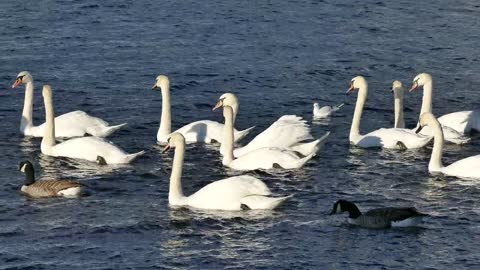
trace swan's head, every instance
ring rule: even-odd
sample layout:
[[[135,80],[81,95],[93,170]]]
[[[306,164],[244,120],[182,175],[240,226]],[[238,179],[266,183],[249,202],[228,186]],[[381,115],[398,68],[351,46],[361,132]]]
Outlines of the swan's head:
[[[51,101],[52,97],[52,90],[50,86],[48,85],[44,85],[42,90],[42,94],[44,98],[45,102],[50,101]]]
[[[319,109],[320,108],[319,103],[314,103],[313,106],[314,109]]]
[[[181,133],[175,132],[171,134],[167,140],[167,144],[164,148],[162,152],[165,152],[173,148],[180,146],[184,146],[185,144],[185,140],[184,136]]]
[[[18,74],[14,83],[12,86],[12,88],[16,88],[17,87],[21,84],[25,84],[33,81],[33,79],[31,75],[28,71],[23,71]]]
[[[395,95],[402,94],[404,90],[403,86],[401,82],[397,80],[396,80],[392,83],[392,87],[390,91],[394,93]]]
[[[430,75],[426,73],[419,73],[413,80],[412,85],[409,91],[411,92],[418,88],[419,86],[423,86],[428,83],[431,83],[432,79],[431,75]]]
[[[238,106],[238,100],[236,96],[232,93],[223,93],[225,94],[221,95],[216,104],[213,108],[212,110],[215,110],[221,107],[229,106],[233,108],[239,107]]]
[[[368,86],[367,85],[366,79],[362,76],[357,76],[352,79],[348,89],[346,93],[347,95],[350,94],[353,90],[361,88]]]
[[[430,112],[425,112],[420,116],[419,123],[418,127],[419,126],[415,132],[418,133],[420,132],[423,127],[428,125],[432,123],[432,122],[436,122],[439,120],[436,120],[435,116]]]
[[[163,75],[160,75],[156,77],[156,79],[155,84],[152,86],[152,90],[154,90],[158,88],[162,89],[160,90],[167,89],[169,86],[169,80],[167,76]]]

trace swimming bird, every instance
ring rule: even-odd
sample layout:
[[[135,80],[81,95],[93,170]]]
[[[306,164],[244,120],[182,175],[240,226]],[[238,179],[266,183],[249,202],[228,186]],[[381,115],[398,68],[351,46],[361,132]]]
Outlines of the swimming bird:
[[[252,176],[244,175],[232,177],[212,182],[189,196],[185,196],[183,192],[181,179],[182,177],[183,163],[185,152],[185,139],[183,134],[174,132],[167,140],[167,144],[163,151],[166,151],[171,148],[175,148],[170,183],[168,199],[170,206],[185,206],[199,209],[220,210],[228,210],[233,211],[251,209],[263,209],[268,210],[276,208],[292,196],[276,197],[271,197],[272,193],[264,182]]]
[[[86,134],[99,137],[105,137],[110,135],[127,124],[127,123],[111,126],[105,121],[99,118],[91,116],[85,112],[77,110],[59,116],[55,118],[55,135],[58,137],[80,137]],[[25,84],[25,97],[20,128],[21,133],[27,136],[40,137],[44,136],[45,123],[38,126],[34,126],[32,118],[33,110],[33,92],[34,90],[33,79],[30,73],[26,71],[22,71],[17,76],[12,88],[15,88],[22,84]]]
[[[428,167],[429,172],[440,172],[446,175],[454,176],[464,178],[473,178],[480,179],[480,154],[459,160],[447,166],[443,166],[442,161],[442,155],[444,139],[444,134],[442,131],[442,126],[432,113],[426,112],[420,116],[420,125],[416,132],[419,132],[424,126],[430,126],[432,131],[434,132],[434,143],[430,160]]]
[[[19,170],[25,174],[25,181],[21,188],[21,192],[29,196],[34,198],[57,197],[65,197],[69,198],[74,197],[78,197],[82,190],[82,185],[76,181],[66,180],[51,180],[35,181],[34,169],[32,164],[28,161],[22,161],[19,165]]]
[[[214,141],[221,142],[223,128],[223,124],[210,120],[201,120],[190,123],[175,131],[182,134],[185,138],[187,142],[192,143],[196,142],[211,143]],[[152,89],[153,90],[160,88],[162,97],[162,108],[160,124],[157,134],[157,141],[161,144],[165,144],[167,139],[172,132],[171,127],[170,82],[167,76],[163,75],[158,75]],[[238,141],[245,137],[254,127],[249,128],[241,131],[235,130],[234,135],[235,141]],[[236,116],[239,104],[235,97],[235,104],[233,105],[235,117]]]
[[[344,103],[342,103],[336,106],[325,106],[321,107],[320,108],[319,103],[314,103],[313,106],[313,118],[316,119],[326,118],[330,116],[333,113],[337,111],[342,107],[344,106]]]
[[[42,139],[41,146],[41,152],[45,155],[59,157],[65,157],[82,159],[96,162],[98,156],[103,157],[107,164],[124,164],[132,161],[146,152],[142,151],[132,154],[127,153],[112,143],[102,138],[94,137],[85,137],[73,138],[58,144],[55,139],[55,131],[54,110],[52,98],[52,91],[50,85],[45,85],[42,92],[44,99],[46,120],[45,133]]]
[[[413,207],[394,207],[378,208],[370,210],[363,214],[360,211],[354,203],[344,200],[339,200],[333,205],[333,209],[329,215],[340,214],[344,212],[349,212],[348,222],[351,224],[367,228],[377,229],[395,227],[406,227],[415,226],[422,222],[422,218],[428,215],[419,212]]]

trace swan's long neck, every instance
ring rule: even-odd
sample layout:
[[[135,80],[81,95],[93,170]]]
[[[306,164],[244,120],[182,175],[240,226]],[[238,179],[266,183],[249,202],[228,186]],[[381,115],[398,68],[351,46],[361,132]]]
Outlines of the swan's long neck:
[[[33,110],[33,97],[34,86],[32,81],[26,83],[25,90],[25,95],[24,104],[20,126],[20,130],[23,131],[33,126],[32,114]]]
[[[352,142],[356,141],[361,135],[360,134],[360,122],[363,110],[364,104],[365,104],[368,92],[368,85],[363,85],[363,86],[359,88],[357,100],[351,126],[349,140]]]
[[[160,136],[168,136],[171,132],[171,110],[170,97],[170,93],[169,84],[166,84],[166,86],[162,87],[161,91],[162,95],[162,109],[160,123],[159,131],[158,132]]]
[[[45,105],[46,121],[46,125],[44,131],[43,140],[42,138],[41,146],[42,152],[47,151],[52,147],[55,145],[55,132],[54,111],[52,99],[51,97],[47,97],[49,98],[44,98]]]
[[[404,94],[403,89],[398,89],[395,93],[395,100],[394,105],[395,115],[395,119],[394,128],[405,128],[404,115]]]
[[[185,143],[175,146],[175,152],[173,162],[171,175],[170,179],[169,194],[169,202],[172,204],[176,204],[184,198],[183,190],[182,188],[181,181],[183,165],[185,150]]]
[[[231,163],[234,159],[233,151],[234,139],[234,116],[232,110],[232,108],[228,107],[224,107],[224,111],[225,121],[223,133],[222,143],[221,147],[223,148],[223,159],[222,161],[223,165],[227,165]]]
[[[423,113],[428,112],[432,112],[432,90],[433,88],[432,83],[433,85],[432,81],[430,81],[423,85],[423,96],[421,109],[420,113],[420,117]]]
[[[429,171],[439,171],[443,167],[441,159],[442,157],[443,145],[444,141],[444,137],[441,125],[440,124],[437,119],[432,119],[432,120],[429,124],[434,132],[434,143],[432,151],[431,158],[429,164]]]

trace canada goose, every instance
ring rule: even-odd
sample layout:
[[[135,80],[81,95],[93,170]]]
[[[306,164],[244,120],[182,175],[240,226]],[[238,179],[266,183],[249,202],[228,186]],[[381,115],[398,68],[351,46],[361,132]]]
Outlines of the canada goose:
[[[419,212],[413,207],[389,207],[372,209],[363,214],[360,211],[354,203],[344,200],[339,200],[333,205],[333,209],[329,215],[344,213],[342,212],[348,211],[349,215],[348,222],[351,224],[367,228],[380,229],[380,228],[401,227],[406,227],[415,226],[421,222],[423,217],[428,215]]]
[[[106,158],[104,158],[101,156],[97,156],[97,157],[96,161],[98,165],[103,165],[101,166],[106,165],[107,165],[107,163],[105,159]]]
[[[77,197],[80,193],[83,186],[79,183],[74,181],[68,180],[53,180],[35,181],[34,169],[32,164],[28,161],[24,161],[19,164],[19,170],[24,173],[26,177],[24,184],[21,188],[21,192],[25,193],[31,197],[37,198],[54,197]]]

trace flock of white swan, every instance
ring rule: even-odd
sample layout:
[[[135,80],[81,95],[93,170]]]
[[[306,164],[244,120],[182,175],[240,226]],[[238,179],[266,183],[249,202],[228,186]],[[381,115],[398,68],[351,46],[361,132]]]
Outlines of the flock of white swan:
[[[157,135],[158,143],[166,145],[164,151],[175,148],[171,173],[168,199],[171,206],[182,206],[200,209],[223,210],[274,209],[292,196],[274,196],[264,182],[252,176],[240,175],[212,182],[189,196],[184,196],[181,178],[186,143],[204,143],[221,142],[219,154],[223,156],[221,164],[234,170],[247,171],[280,167],[286,169],[299,169],[316,155],[330,133],[316,139],[311,136],[309,124],[297,115],[284,115],[242,147],[235,148],[235,143],[243,139],[254,127],[243,130],[234,129],[239,107],[238,97],[231,93],[221,95],[212,110],[223,109],[224,123],[207,120],[193,122],[173,132],[171,128],[170,82],[167,76],[159,74],[152,89],[160,89],[162,98],[161,120]],[[428,170],[458,177],[480,178],[480,155],[465,158],[445,167],[441,162],[444,140],[458,144],[468,143],[470,130],[480,130],[480,111],[464,111],[452,113],[436,118],[432,113],[432,77],[423,72],[415,77],[410,92],[423,86],[423,100],[418,125],[413,129],[406,129],[403,117],[404,88],[398,80],[394,82],[392,88],[395,99],[395,123],[393,128],[383,128],[364,135],[360,134],[360,122],[368,91],[368,84],[364,77],[358,76],[352,79],[347,94],[359,90],[349,136],[350,143],[363,148],[377,147],[403,149],[425,147],[433,138],[434,144]],[[102,165],[131,163],[145,151],[129,154],[105,138],[127,123],[111,126],[105,121],[81,111],[75,111],[55,117],[52,88],[45,84],[42,91],[45,107],[45,123],[35,127],[32,120],[34,87],[33,78],[28,71],[19,72],[12,88],[25,84],[25,97],[20,129],[25,136],[42,137],[41,150],[43,155],[88,160]],[[382,228],[394,226],[410,226],[418,224],[424,215],[413,208],[377,208],[362,214],[353,203],[340,199],[334,205],[331,214],[349,212],[349,223],[372,228]],[[67,197],[76,197],[82,192],[82,184],[68,180],[49,180],[35,181],[34,166],[28,161],[22,161],[18,169],[25,173],[25,181],[21,188],[21,192],[35,198],[62,196]],[[314,119],[328,117],[344,105],[321,107],[315,102],[313,112]],[[58,137],[70,139],[57,143]]]

